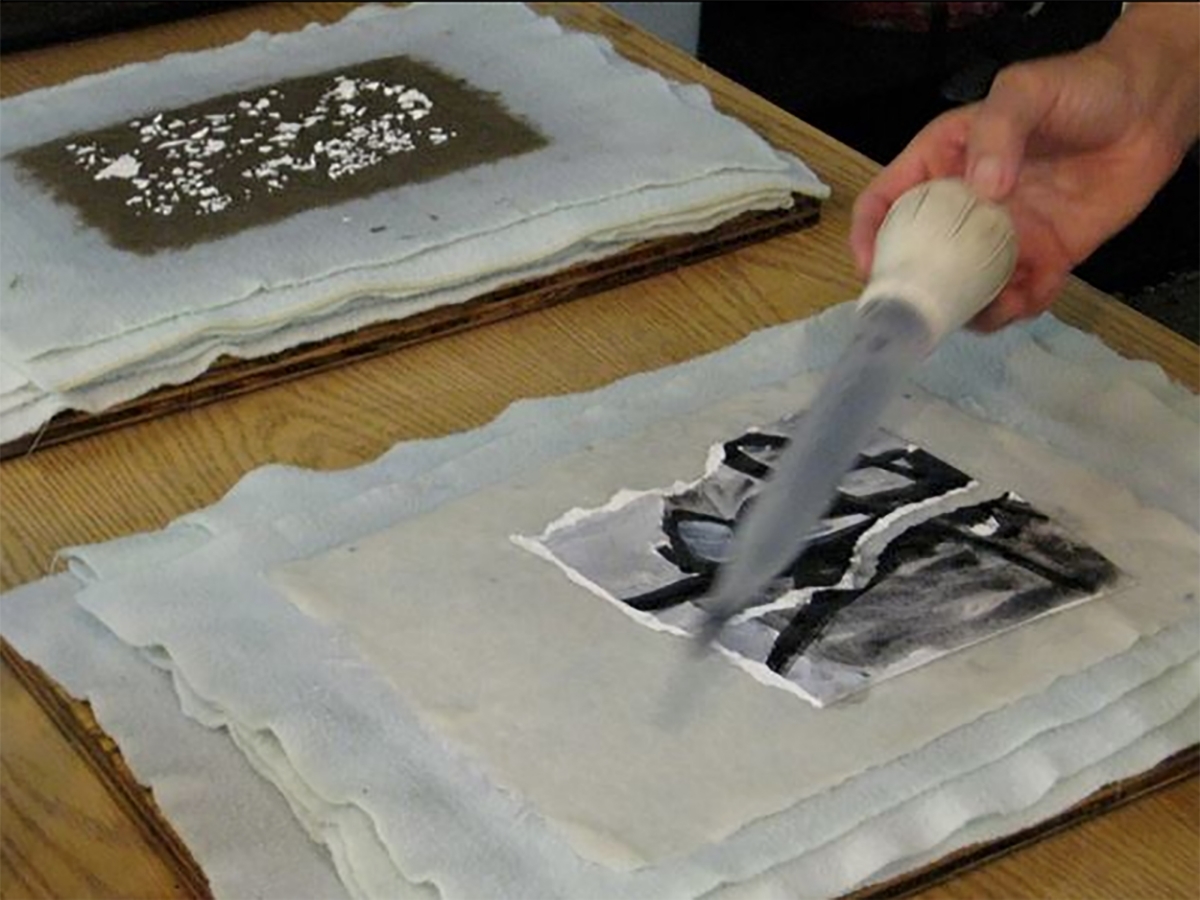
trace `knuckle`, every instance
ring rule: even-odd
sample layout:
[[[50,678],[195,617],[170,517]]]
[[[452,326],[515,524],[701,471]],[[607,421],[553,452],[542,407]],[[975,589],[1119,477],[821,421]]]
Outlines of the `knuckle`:
[[[1024,95],[1037,92],[1043,84],[1042,72],[1035,63],[1023,62],[1011,65],[1001,70],[995,77],[991,90],[992,94],[1007,95]]]

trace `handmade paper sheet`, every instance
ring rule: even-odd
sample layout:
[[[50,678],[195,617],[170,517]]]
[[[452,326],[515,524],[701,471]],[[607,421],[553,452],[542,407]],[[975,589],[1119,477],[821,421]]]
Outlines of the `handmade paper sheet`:
[[[18,168],[35,176],[61,200],[77,210],[86,224],[100,229],[115,247],[146,255],[167,249],[180,249],[281,220],[313,207],[334,205],[407,184],[430,180],[546,146],[547,140],[525,122],[507,113],[498,98],[473,88],[429,66],[404,57],[391,57],[282,81],[260,89],[233,93],[24,149],[13,157]]]
[[[143,784],[152,787],[155,801],[201,865],[216,897],[256,897],[292,900],[303,897],[336,899],[348,896],[329,859],[329,850],[305,833],[279,790],[255,772],[224,730],[216,730],[182,714],[170,675],[122,642],[74,602],[83,582],[66,572],[10,591],[0,599],[4,636],[26,657],[53,673],[55,680],[74,697],[87,700],[106,733],[117,741],[125,761]]]

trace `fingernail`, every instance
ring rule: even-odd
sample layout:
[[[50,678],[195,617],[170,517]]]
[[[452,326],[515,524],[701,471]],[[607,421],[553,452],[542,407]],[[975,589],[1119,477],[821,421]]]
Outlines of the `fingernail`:
[[[1000,160],[995,157],[982,157],[975,165],[969,179],[972,187],[984,198],[994,200],[1000,198],[1003,192],[1003,174]]]

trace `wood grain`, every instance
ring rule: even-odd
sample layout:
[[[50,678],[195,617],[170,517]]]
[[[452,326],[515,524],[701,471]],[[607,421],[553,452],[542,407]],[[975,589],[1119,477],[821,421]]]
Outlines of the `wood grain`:
[[[114,799],[107,786],[64,738],[59,726],[20,684],[6,662],[0,666],[0,696],[3,700],[3,740],[0,747],[0,895],[6,898],[183,898],[194,894],[179,877],[172,859],[157,852],[158,848],[131,825],[129,808]]]
[[[88,705],[73,699],[36,666],[25,660],[5,642],[0,642],[0,652],[5,688],[14,677],[41,711],[37,723],[45,716],[61,736],[66,738],[82,763],[71,768],[81,775],[85,767],[105,789],[104,812],[116,809],[120,821],[137,827],[148,850],[146,857],[162,861],[172,884],[182,897],[211,897],[206,877],[182,840],[160,814],[149,789],[139,784],[126,764],[115,742],[107,736],[94,718]],[[95,798],[95,781],[78,777],[87,802],[82,802],[73,794],[74,807],[61,824],[69,826],[69,840],[80,840],[89,848],[94,845],[97,831],[104,831],[105,823],[96,819],[91,803]],[[9,782],[7,767],[0,794],[10,786],[19,792],[24,784],[35,784],[37,779],[27,782],[18,774]],[[58,849],[62,841],[48,842],[45,849]],[[18,706],[18,711],[28,720],[30,712]],[[14,773],[21,773],[21,761],[13,766]],[[81,880],[87,881],[87,872],[80,869]],[[0,757],[8,750],[0,748]]]
[[[772,142],[805,158],[834,189],[817,226],[566,304],[350,364],[308,377],[0,463],[0,585],[10,587],[47,573],[58,548],[162,527],[175,517],[214,502],[244,474],[263,464],[292,464],[325,470],[356,465],[374,458],[397,441],[431,437],[480,426],[521,398],[592,389],[629,374],[673,364],[729,345],[752,331],[804,317],[853,296],[858,286],[846,247],[850,202],[877,168],[871,162],[627,24],[603,7],[573,4],[551,8],[564,23],[608,34],[622,53],[677,78],[708,84],[719,107],[749,123]],[[72,897],[181,896],[196,888],[162,845],[148,840],[142,823],[128,812],[126,794],[97,772],[94,757],[82,754],[7,667],[0,674],[3,776],[0,786],[0,895]],[[921,892],[920,897],[1192,898],[1197,896],[1197,778],[1186,781]],[[30,89],[123,63],[234,41],[257,28],[277,31],[341,17],[350,6],[336,3],[276,3],[0,58],[0,94]],[[1177,380],[1196,388],[1200,371],[1196,348],[1075,280],[1068,287],[1057,314],[1099,335],[1126,356],[1159,361]]]

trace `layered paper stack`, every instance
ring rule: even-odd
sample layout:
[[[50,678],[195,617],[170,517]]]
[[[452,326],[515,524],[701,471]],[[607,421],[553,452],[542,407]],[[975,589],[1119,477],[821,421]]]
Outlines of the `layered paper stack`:
[[[484,295],[498,288],[623,252],[646,239],[703,232],[748,211],[788,208],[797,194],[823,198],[829,191],[801,161],[774,150],[743,124],[717,113],[703,88],[672,83],[621,58],[599,37],[565,31],[518,4],[429,4],[403,9],[361,8],[339,23],[135,65],[5,100],[0,108],[0,229],[5,234],[0,270],[0,444],[35,431],[61,409],[98,412],[154,388],[191,380],[222,355],[256,357]]]
[[[1048,319],[986,339],[956,334],[935,354],[843,490],[826,528],[831,550],[817,567],[799,565],[764,608],[732,627],[723,651],[699,657],[689,641],[689,570],[707,551],[725,503],[748,487],[718,472],[769,467],[776,421],[802,408],[850,331],[852,311],[843,306],[814,319],[759,333],[725,351],[585,394],[521,403],[482,429],[397,447],[369,466],[332,474],[270,467],[247,476],[223,501],[155,533],[65,552],[71,571],[0,597],[4,636],[92,708],[199,861],[219,897],[832,897],[1049,818],[1106,784],[1144,771],[1197,739],[1197,400],[1155,369],[1121,359],[1094,340]],[[809,640],[754,660],[763,633],[793,634],[800,627]],[[681,592],[678,604],[634,603],[667,579]],[[699,510],[702,496],[719,511],[688,519],[667,513]],[[617,578],[640,572],[648,579],[627,592]],[[816,630],[803,617],[832,609]]]

